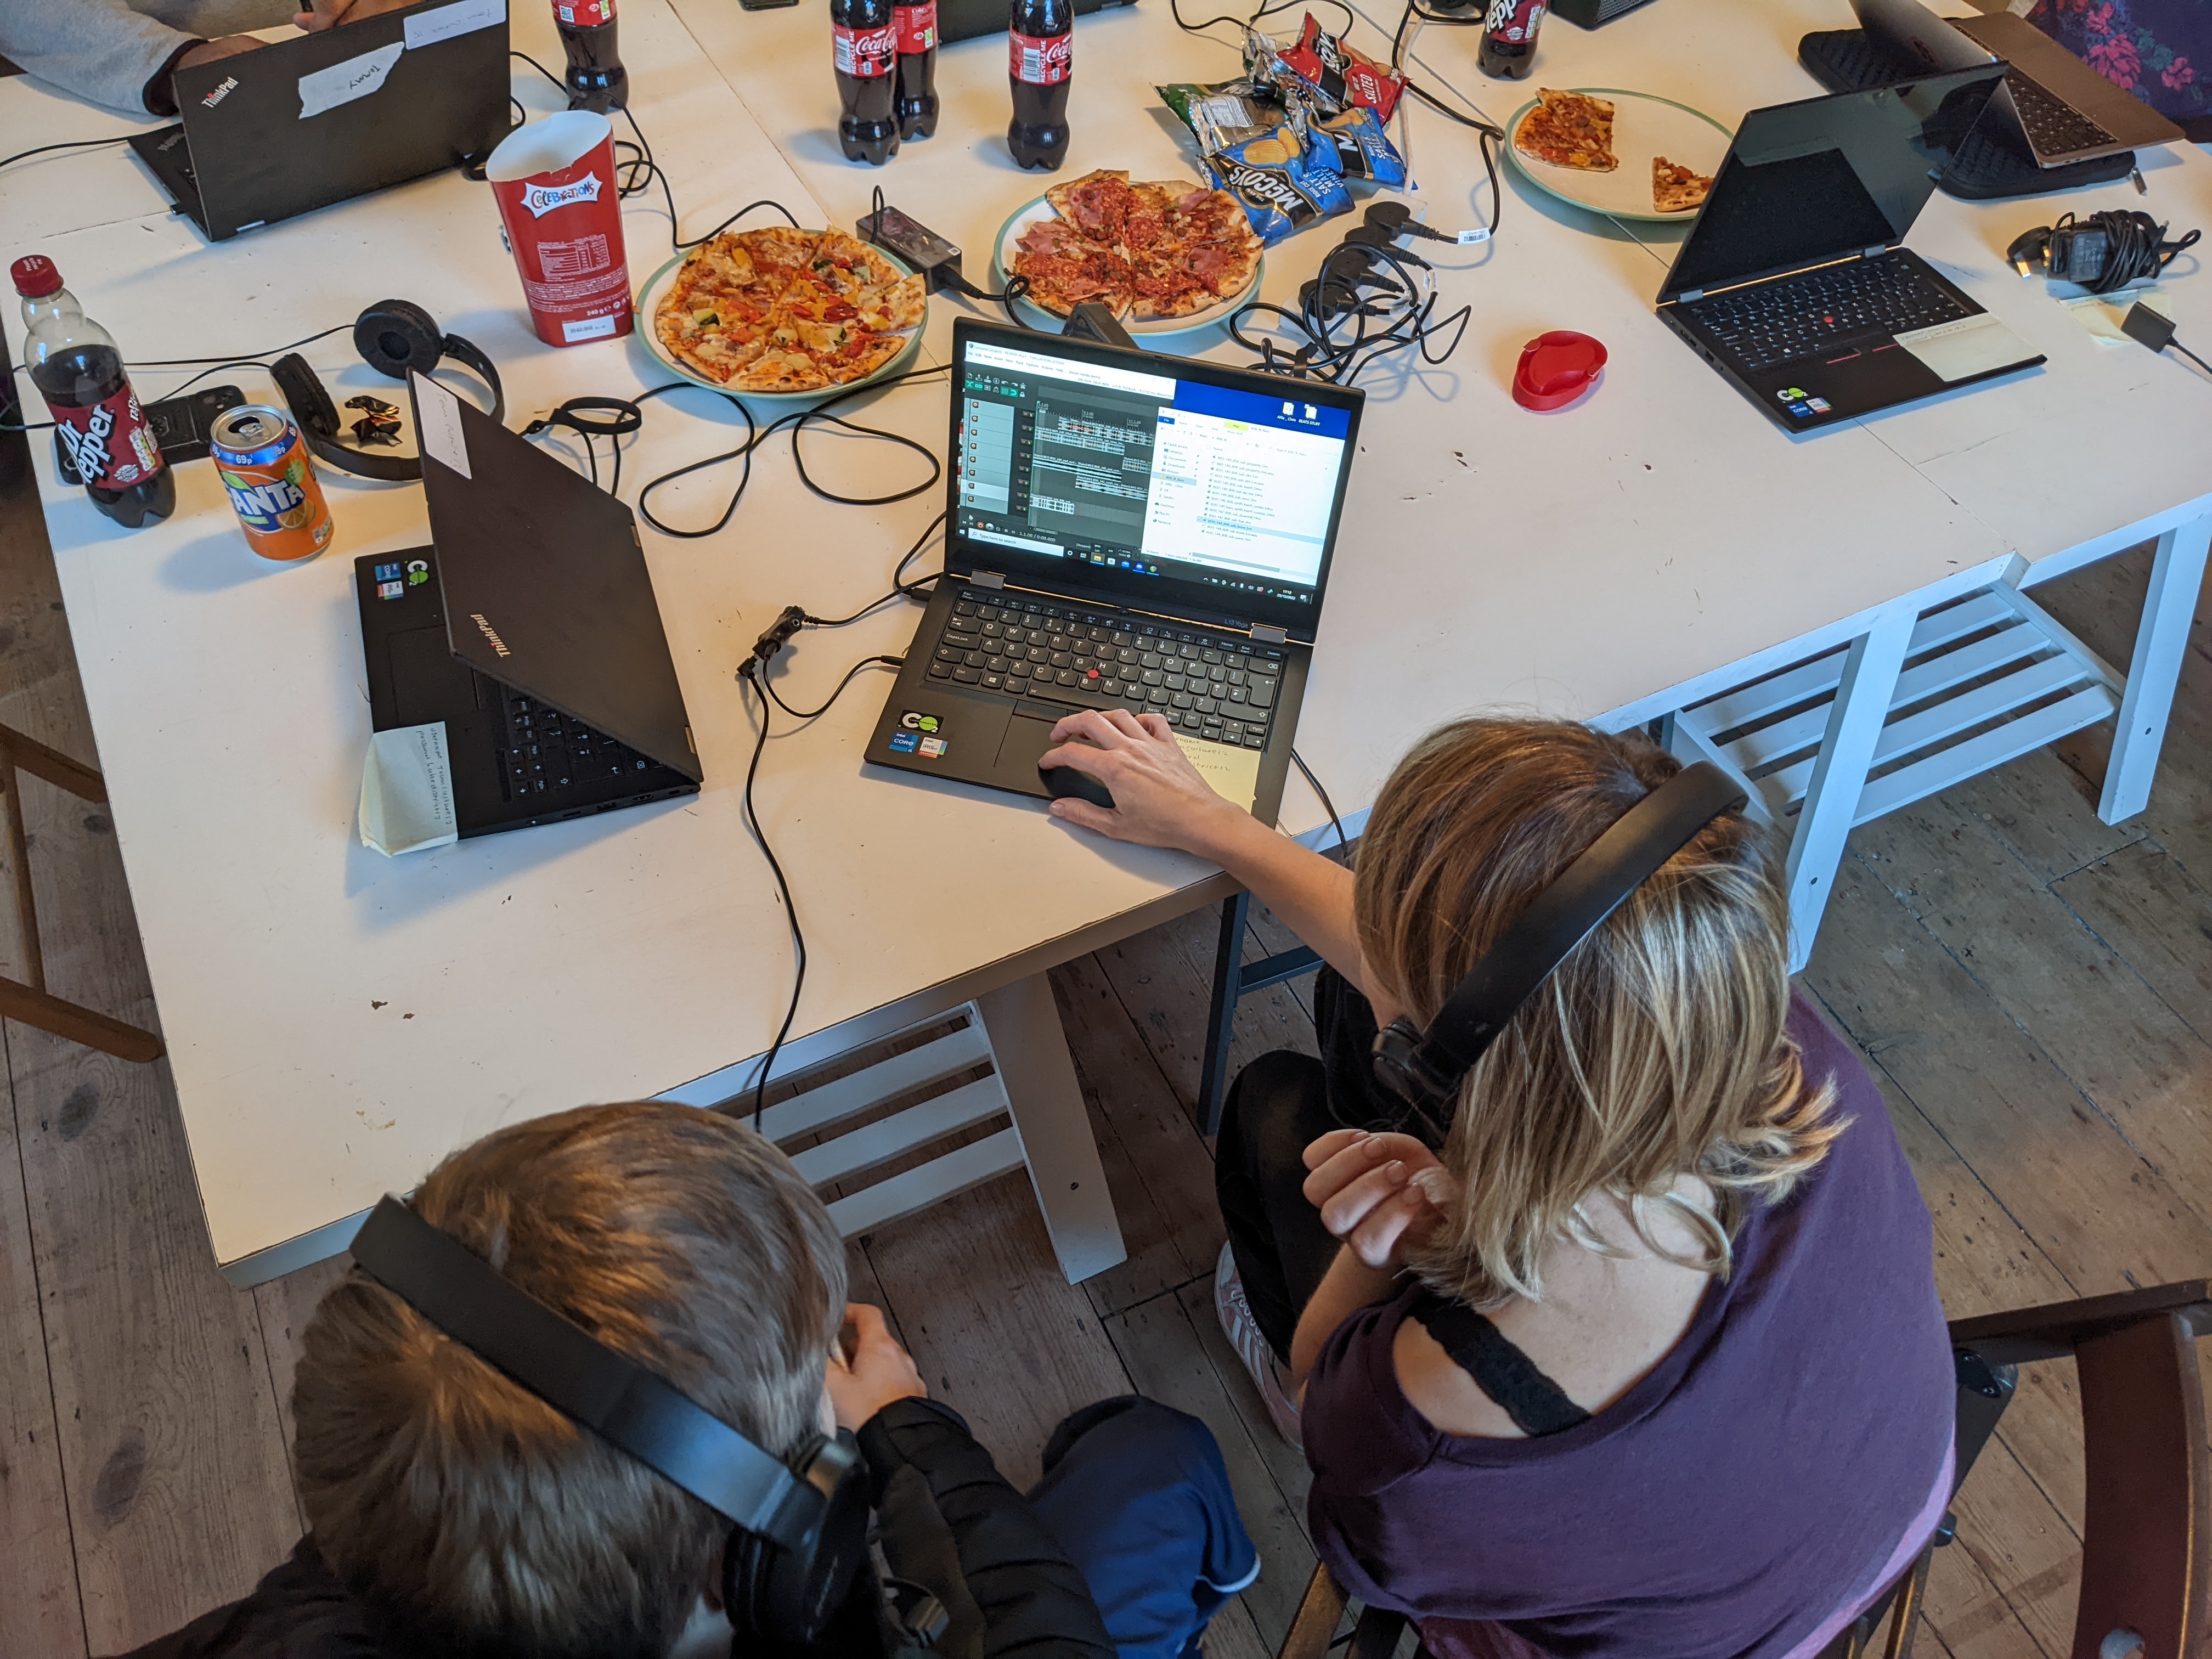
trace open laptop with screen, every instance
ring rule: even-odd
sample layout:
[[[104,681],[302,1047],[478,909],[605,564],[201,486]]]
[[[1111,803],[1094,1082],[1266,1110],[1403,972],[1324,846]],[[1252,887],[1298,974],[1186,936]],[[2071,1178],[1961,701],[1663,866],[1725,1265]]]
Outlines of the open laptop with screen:
[[[393,185],[488,153],[508,131],[508,0],[428,0],[420,4],[177,71],[173,81],[180,121],[131,137],[129,143],[183,212],[213,241]]]
[[[417,373],[410,380],[433,545],[362,556],[354,565],[374,731],[443,723],[461,838],[573,818],[697,793],[703,776],[631,509],[552,457]]]
[[[1216,790],[1271,823],[1279,808],[1364,404],[1363,392],[962,319],[955,326],[945,568],[865,753],[867,762],[1042,798],[1049,792],[1036,767],[1056,720],[1083,707],[1159,713]]]
[[[2203,66],[2212,63],[2212,6],[2204,0],[2115,0],[2112,5],[2069,3],[2068,0],[2036,0],[2021,20],[2101,73],[2108,71],[2116,86],[2177,125],[2188,142],[2212,143],[2212,97]]]
[[[2002,63],[1747,112],[1660,293],[1661,319],[1776,423],[1791,433],[1813,430],[2041,363],[2039,353],[1901,242],[1932,193],[1944,161],[1972,130],[2005,73]]]
[[[2003,59],[2008,65],[2003,85],[1994,96],[1993,106],[2015,125],[2039,167],[2051,167],[2181,139],[2181,129],[2025,21],[2008,13],[1941,18],[1917,0],[1851,0],[1869,40],[1917,73],[1970,68]]]

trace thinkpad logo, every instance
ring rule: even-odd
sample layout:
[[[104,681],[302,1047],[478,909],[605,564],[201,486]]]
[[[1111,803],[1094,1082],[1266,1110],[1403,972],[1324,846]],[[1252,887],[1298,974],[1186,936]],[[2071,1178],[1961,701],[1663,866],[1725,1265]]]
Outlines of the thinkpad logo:
[[[500,658],[506,658],[513,654],[482,613],[471,613],[471,618]]]
[[[217,106],[230,92],[236,88],[239,83],[235,76],[227,78],[202,98],[201,101],[204,106],[210,109]]]

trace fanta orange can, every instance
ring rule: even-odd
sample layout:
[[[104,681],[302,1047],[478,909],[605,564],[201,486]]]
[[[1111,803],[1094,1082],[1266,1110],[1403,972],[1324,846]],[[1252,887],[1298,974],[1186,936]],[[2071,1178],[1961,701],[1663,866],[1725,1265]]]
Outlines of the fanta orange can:
[[[212,423],[210,442],[212,457],[252,551],[272,561],[289,562],[310,557],[324,550],[332,537],[333,523],[301,436],[284,413],[271,406],[246,404],[227,410]]]

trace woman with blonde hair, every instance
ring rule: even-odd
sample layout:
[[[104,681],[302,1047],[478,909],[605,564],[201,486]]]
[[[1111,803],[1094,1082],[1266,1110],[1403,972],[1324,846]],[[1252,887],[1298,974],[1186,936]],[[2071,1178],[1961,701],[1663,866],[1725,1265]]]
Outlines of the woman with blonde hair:
[[[1473,1066],[1406,1083],[1407,1054],[1501,939],[1507,955],[1593,867],[1577,861],[1682,769],[1653,744],[1560,721],[1468,720],[1419,742],[1383,787],[1350,871],[1261,826],[1210,791],[1161,723],[1115,713],[1064,720],[1045,764],[1073,764],[1104,782],[1115,807],[1056,799],[1056,817],[1117,839],[1182,848],[1219,862],[1326,959],[1316,1005],[1323,1055],[1267,1054],[1238,1076],[1217,1146],[1217,1186],[1229,1237],[1215,1283],[1218,1311],[1281,1429],[1303,1444],[1314,1473],[1309,1512],[1316,1549],[1354,1596],[1419,1620],[1427,1647],[1445,1659],[1555,1655],[1811,1659],[1933,1535],[1951,1492],[1953,1380],[1926,1211],[1880,1097],[1859,1059],[1788,986],[1785,905],[1769,833],[1735,808],[1700,806],[1641,882],[1504,1017]],[[1694,791],[1688,779],[1612,838],[1611,848]]]

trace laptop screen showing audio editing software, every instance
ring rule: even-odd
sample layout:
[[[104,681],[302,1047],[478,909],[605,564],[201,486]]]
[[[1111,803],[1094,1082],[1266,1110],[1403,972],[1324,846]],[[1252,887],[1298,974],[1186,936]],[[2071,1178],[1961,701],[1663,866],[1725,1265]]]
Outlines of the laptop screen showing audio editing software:
[[[967,339],[956,367],[953,532],[973,563],[1108,588],[1132,599],[1256,619],[1313,622],[1342,498],[1358,402],[1331,388],[1224,384],[1256,377],[1158,356],[1142,363],[1106,361],[1043,336],[1032,346]]]

